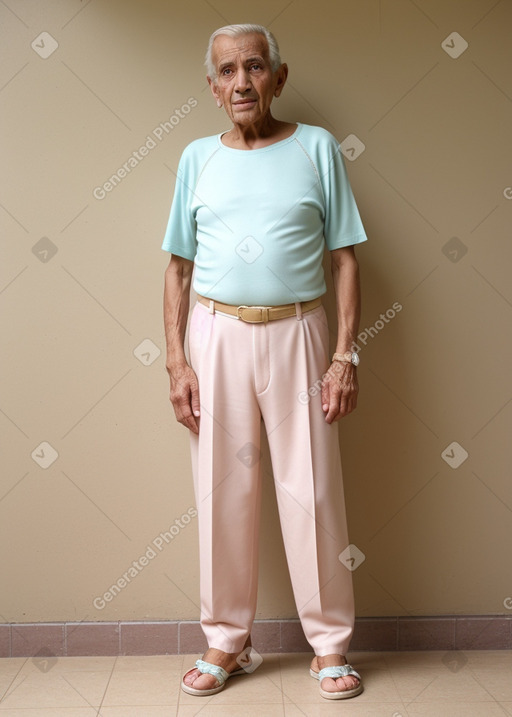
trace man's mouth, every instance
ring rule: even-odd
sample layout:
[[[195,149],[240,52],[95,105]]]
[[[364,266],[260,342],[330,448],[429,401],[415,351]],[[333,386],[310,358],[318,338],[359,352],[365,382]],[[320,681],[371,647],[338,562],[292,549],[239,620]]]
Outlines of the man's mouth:
[[[236,106],[242,108],[251,106],[256,103],[256,99],[252,98],[248,98],[246,99],[237,101],[232,104]]]

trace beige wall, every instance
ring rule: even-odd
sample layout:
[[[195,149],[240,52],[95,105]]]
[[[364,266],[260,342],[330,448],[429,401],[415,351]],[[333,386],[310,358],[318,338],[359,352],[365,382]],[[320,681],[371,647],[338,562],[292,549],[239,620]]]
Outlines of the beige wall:
[[[176,424],[167,396],[161,307],[162,277],[168,258],[161,250],[180,152],[191,139],[224,130],[227,121],[209,96],[201,60],[210,31],[227,22],[253,21],[270,25],[290,66],[289,84],[274,110],[279,118],[323,125],[341,141],[353,133],[366,146],[361,155],[346,164],[370,240],[359,251],[364,297],[361,331],[375,327],[362,352],[360,408],[340,425],[351,540],[367,557],[354,573],[359,616],[507,613],[503,601],[512,594],[510,559],[512,491],[510,478],[511,356],[510,226],[512,217],[511,128],[512,3],[489,0],[262,1],[258,4],[228,0],[178,2],[5,0],[0,6],[4,58],[0,70],[4,166],[0,219],[5,249],[0,271],[3,391],[0,400],[3,462],[0,496],[1,621],[198,619],[197,521],[180,518],[194,506],[186,430]],[[296,616],[281,542],[267,454],[258,618]],[[102,200],[93,195],[185,102],[191,109]],[[92,604],[178,519],[173,538],[104,609]],[[455,30],[470,46],[456,59],[441,44]],[[396,303],[403,308],[385,323],[379,317]],[[452,54],[462,47],[458,39],[444,43]],[[461,455],[470,454],[458,468],[450,467]]]

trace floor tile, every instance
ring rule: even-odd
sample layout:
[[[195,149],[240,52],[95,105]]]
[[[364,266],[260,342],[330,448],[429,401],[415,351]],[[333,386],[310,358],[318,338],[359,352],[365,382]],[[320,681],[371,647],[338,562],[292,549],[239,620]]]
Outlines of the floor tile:
[[[71,672],[111,672],[118,658],[111,656],[68,656],[70,657],[46,658],[23,658],[25,661],[20,670],[20,675],[35,674],[39,673],[56,675]]]
[[[386,665],[390,670],[403,669],[411,669],[416,671],[424,669],[436,670],[440,675],[448,672],[454,656],[453,651],[398,651],[390,653],[383,653],[383,658]],[[457,654],[455,657],[462,657]]]
[[[424,703],[420,704],[407,705],[407,717],[504,717],[503,709],[495,702],[461,702],[457,704],[442,702],[427,704]]]
[[[482,651],[465,651],[465,654],[468,660],[468,666],[472,669],[480,667],[478,666],[496,667],[505,669],[512,670],[512,650],[486,650]]]
[[[0,713],[1,717],[99,717],[97,708],[85,707],[87,708],[74,708],[70,707],[62,708],[51,707],[49,708],[17,708],[1,710]]]
[[[508,665],[506,669],[494,667],[481,666],[476,670],[471,670],[475,680],[484,689],[496,700],[500,702],[512,701],[512,671]]]
[[[439,677],[434,671],[423,670],[419,672],[412,670],[403,670],[400,672],[392,672],[391,677],[394,683],[400,699],[406,703],[413,702],[420,699],[425,692]]]
[[[468,702],[484,702],[493,700],[491,696],[477,681],[469,672],[465,671],[456,674],[448,675],[432,675],[432,679],[418,695],[414,699],[414,703],[423,702],[461,703]]]
[[[157,655],[155,656],[122,656],[117,658],[115,664],[115,671],[150,671],[154,670],[163,672],[168,671],[177,672],[181,673],[184,661],[186,659],[188,664],[188,655]]]
[[[124,705],[137,706],[145,705],[150,706],[168,706],[178,703],[179,686],[178,673],[169,671],[143,670],[136,671],[124,670],[114,670],[110,680],[101,706],[120,706]]]
[[[15,674],[21,669],[28,658],[24,657],[17,658],[0,658],[0,676],[4,674],[10,675]]]
[[[46,673],[36,670],[18,676],[12,682],[0,703],[0,715],[6,708],[47,708],[54,707],[62,708],[99,706],[106,688],[110,675],[109,671],[96,672],[78,671],[65,673],[59,672],[50,672]]]
[[[182,670],[183,656],[173,655],[171,656],[123,656],[116,659],[110,680],[102,704],[102,713],[104,707],[125,706],[142,706],[167,707],[178,703]]]
[[[284,717],[284,709],[282,704],[265,704],[264,709],[259,705],[255,705],[248,702],[241,702],[233,704],[216,704],[212,702],[207,703],[203,707],[196,705],[180,705],[177,715],[181,717],[213,717]],[[202,700],[203,698],[197,698]]]
[[[176,717],[178,708],[177,705],[159,706],[109,706],[101,707],[100,714],[96,717]],[[198,708],[196,708],[196,713],[198,712]]]
[[[0,660],[0,701],[4,695],[7,694],[11,685],[21,671],[26,660],[26,658],[5,658]]]
[[[295,705],[285,705],[285,717],[334,717],[340,717],[340,715],[351,717],[401,717],[399,716],[408,717],[402,702],[388,703],[384,706],[373,703],[364,703],[358,702],[363,695],[346,700],[336,701],[331,701],[325,700],[320,697],[322,701],[315,704],[309,704],[299,703]]]

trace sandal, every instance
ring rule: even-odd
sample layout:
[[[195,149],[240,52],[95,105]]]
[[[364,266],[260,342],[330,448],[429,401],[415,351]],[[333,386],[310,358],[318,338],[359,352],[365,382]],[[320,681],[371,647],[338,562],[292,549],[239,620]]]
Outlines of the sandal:
[[[317,672],[310,669],[310,675],[315,679],[319,680],[320,684],[320,692],[321,696],[327,699],[346,699],[357,696],[363,691],[363,687],[360,675],[348,664],[341,666],[326,667]],[[329,677],[336,679],[340,677],[350,676],[356,677],[359,681],[359,685],[355,688],[344,690],[340,690],[333,692],[329,692],[321,688],[321,683],[324,678]]]
[[[237,669],[230,673],[220,666],[197,659],[195,667],[190,669],[185,676],[194,669],[198,669],[203,674],[211,674],[220,682],[218,686],[208,689],[197,689],[188,685],[182,680],[181,685],[181,689],[188,694],[199,696],[208,696],[216,694],[224,689],[226,681],[230,677],[245,674],[247,674],[247,670],[243,668]]]

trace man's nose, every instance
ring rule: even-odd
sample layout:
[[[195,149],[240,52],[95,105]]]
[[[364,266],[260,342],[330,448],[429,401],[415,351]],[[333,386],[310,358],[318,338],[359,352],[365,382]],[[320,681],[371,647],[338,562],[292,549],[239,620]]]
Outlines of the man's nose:
[[[246,92],[251,89],[251,84],[249,75],[248,71],[244,68],[239,68],[237,71],[235,81],[235,91],[242,93]]]

